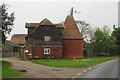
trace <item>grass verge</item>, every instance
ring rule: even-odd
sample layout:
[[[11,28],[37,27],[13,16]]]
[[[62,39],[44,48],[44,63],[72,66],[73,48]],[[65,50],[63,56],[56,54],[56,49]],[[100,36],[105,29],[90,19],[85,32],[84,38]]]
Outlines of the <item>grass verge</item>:
[[[10,63],[6,61],[2,61],[2,77],[17,77],[24,76],[24,74],[11,69],[11,64]]]
[[[119,57],[99,57],[101,58],[97,58],[83,59],[76,59],[75,62],[75,66],[74,63],[73,59],[62,59],[48,60],[41,60],[33,61],[33,63],[40,64],[47,66],[60,67],[87,67],[99,64],[110,60],[116,59]]]

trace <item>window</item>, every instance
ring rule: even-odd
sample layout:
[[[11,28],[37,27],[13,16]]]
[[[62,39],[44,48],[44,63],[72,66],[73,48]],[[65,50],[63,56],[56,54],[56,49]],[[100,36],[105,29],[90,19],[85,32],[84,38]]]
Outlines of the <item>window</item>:
[[[44,50],[44,54],[50,54],[50,49],[49,48],[45,48]]]
[[[44,41],[50,41],[50,36],[45,36],[44,39]]]
[[[19,52],[19,48],[18,47],[14,47],[14,52]]]

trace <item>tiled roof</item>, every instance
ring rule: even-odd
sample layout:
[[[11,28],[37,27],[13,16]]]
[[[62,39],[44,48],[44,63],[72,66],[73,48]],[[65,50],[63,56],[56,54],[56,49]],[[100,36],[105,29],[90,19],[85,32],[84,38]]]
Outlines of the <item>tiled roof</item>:
[[[5,43],[10,45],[13,46],[20,46],[16,44],[15,44],[9,40],[6,40]]]
[[[14,34],[11,39],[11,42],[15,44],[25,44],[25,36],[26,38],[27,34]]]
[[[63,25],[64,24],[54,24],[46,18],[39,23],[26,23],[25,27],[28,28],[35,27],[35,28],[39,26],[40,25],[54,25],[59,28],[64,28]]]
[[[83,39],[81,34],[79,30],[73,17],[74,16],[69,15],[69,17],[68,15],[64,23],[64,26],[63,25],[63,24],[54,24],[50,21],[47,19],[46,18],[39,23],[26,23],[26,27],[28,28],[29,27],[38,27],[40,25],[54,25],[59,28],[64,28],[63,33],[62,31],[63,35],[63,39]],[[65,29],[64,27],[65,26]]]
[[[83,39],[79,30],[73,17],[74,16],[67,16],[67,17],[64,23],[65,29],[64,27],[63,34],[63,39]]]
[[[25,26],[27,28],[32,27],[36,27],[40,24],[38,23],[26,23]]]
[[[40,22],[39,25],[55,25],[53,23],[46,18]]]
[[[63,24],[53,24],[57,27],[60,28],[64,28]]]

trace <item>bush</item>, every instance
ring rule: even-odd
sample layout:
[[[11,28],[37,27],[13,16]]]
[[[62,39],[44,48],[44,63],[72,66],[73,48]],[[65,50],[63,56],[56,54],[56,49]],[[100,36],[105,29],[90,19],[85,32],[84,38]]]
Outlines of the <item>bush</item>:
[[[46,56],[43,56],[42,59],[46,59]]]
[[[54,56],[52,56],[52,59],[54,59]]]
[[[48,58],[49,59],[52,57],[49,55]]]
[[[39,56],[35,56],[34,59],[40,59],[40,57]]]

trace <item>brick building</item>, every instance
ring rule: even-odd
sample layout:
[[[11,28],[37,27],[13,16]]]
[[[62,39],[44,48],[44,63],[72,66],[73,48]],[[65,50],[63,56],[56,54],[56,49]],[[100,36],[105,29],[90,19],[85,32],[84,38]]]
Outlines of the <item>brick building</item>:
[[[14,34],[11,39],[11,42],[18,45],[23,46],[25,45],[25,37],[28,35],[26,34]]]
[[[71,58],[75,56],[75,57],[80,58],[78,57],[83,57],[83,39],[80,32],[79,31],[79,30],[73,17],[73,16],[70,15],[69,17],[68,15],[64,23],[65,28],[64,29],[62,33],[63,35],[63,43],[64,51],[63,49],[64,57],[69,58]]]
[[[38,56],[42,58],[43,57],[49,57],[47,56],[51,57],[54,56],[54,58],[71,58],[75,57],[78,58],[83,57],[83,39],[74,19],[72,15],[68,15],[65,20],[64,24],[55,24],[50,21],[47,19],[42,20],[40,23],[26,23],[25,27],[28,29],[28,34],[25,39],[26,40],[25,47],[24,51],[21,52],[21,55],[24,56],[25,59],[34,58],[32,57]]]
[[[0,56],[9,57],[15,57],[19,56],[19,48],[20,46],[11,42],[11,41],[6,40],[4,44],[2,46],[2,51],[0,48],[0,52],[2,52],[2,55]]]
[[[18,54],[19,55],[24,56],[20,53],[23,53],[25,48],[25,37],[28,35],[26,34],[14,34],[11,38],[10,42],[11,41],[14,45],[15,44],[19,46],[14,48],[14,52],[17,52]]]
[[[36,26],[36,23],[26,23],[26,28],[28,28],[28,36],[26,38],[26,48],[28,51],[29,52],[25,53],[26,58],[28,59],[31,55],[32,53],[32,57],[38,56],[42,58],[43,57],[53,56],[57,58],[61,58],[63,57],[62,50],[62,34],[60,30],[59,31],[59,27],[60,29],[64,27],[62,27],[54,24],[47,19],[45,19],[39,23],[40,24]]]

